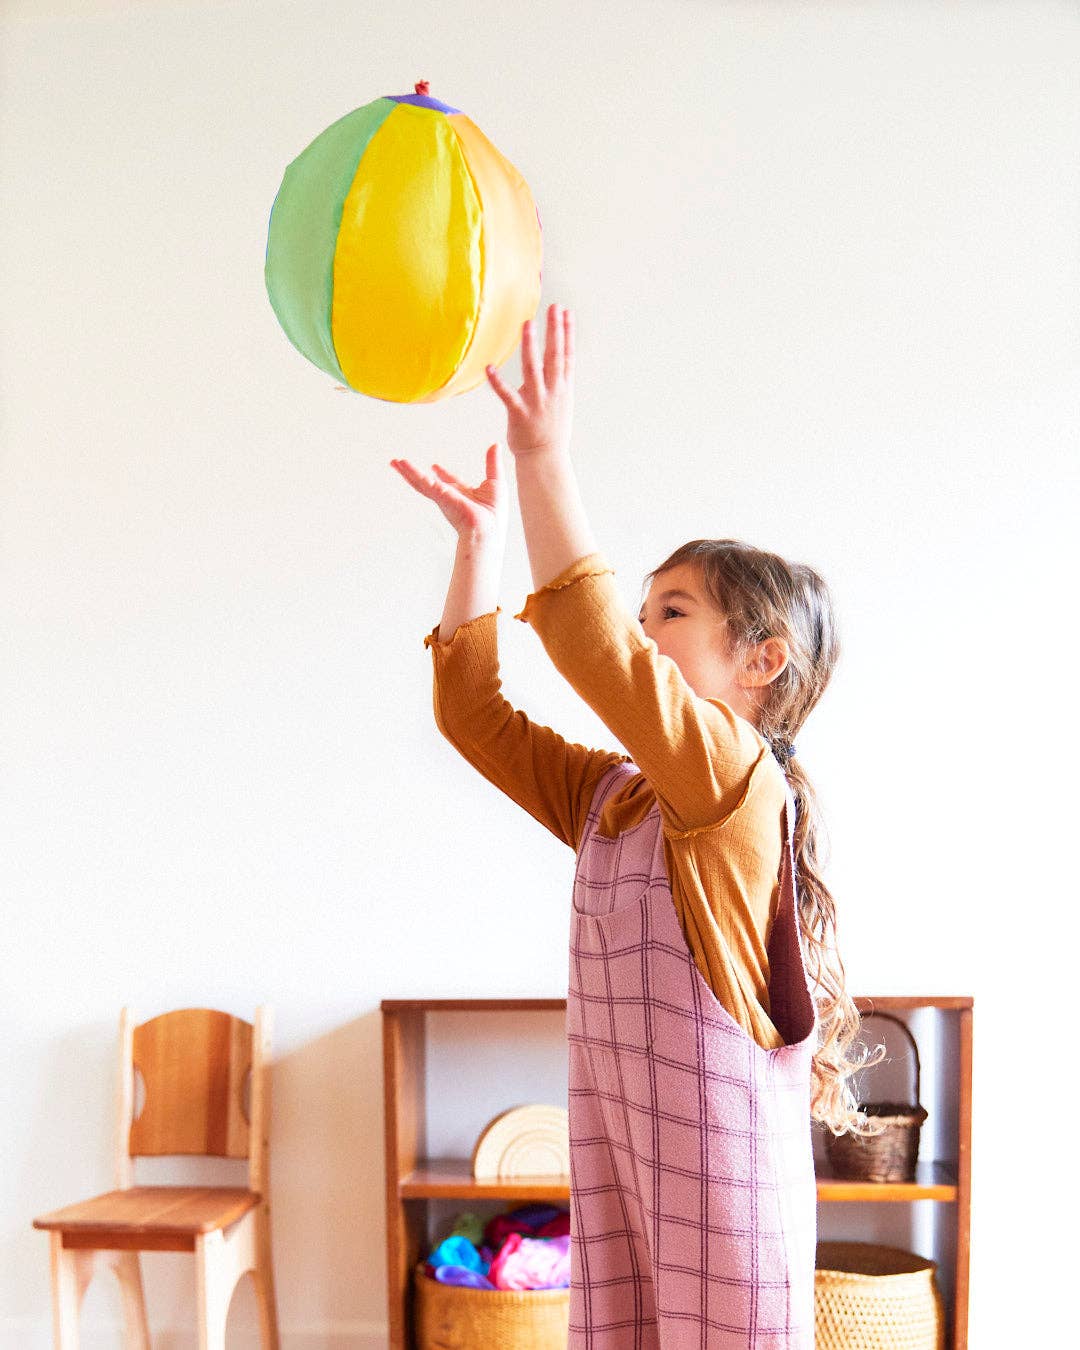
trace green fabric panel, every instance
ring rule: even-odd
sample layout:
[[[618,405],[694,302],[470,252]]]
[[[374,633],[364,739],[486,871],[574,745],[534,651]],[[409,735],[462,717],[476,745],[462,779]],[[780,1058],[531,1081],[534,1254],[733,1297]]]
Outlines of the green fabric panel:
[[[398,105],[390,98],[380,98],[347,114],[321,133],[287,168],[270,214],[265,265],[265,282],[270,302],[280,323],[293,345],[321,370],[347,384],[337,358],[331,332],[331,318],[334,259],[343,206],[367,146],[383,122]]]

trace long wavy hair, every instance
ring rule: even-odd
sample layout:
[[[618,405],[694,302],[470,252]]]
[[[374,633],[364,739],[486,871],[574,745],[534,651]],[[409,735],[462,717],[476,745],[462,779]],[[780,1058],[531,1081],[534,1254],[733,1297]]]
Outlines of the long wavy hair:
[[[851,1078],[857,1071],[880,1058],[883,1048],[872,1054],[856,1044],[861,1019],[847,991],[844,967],[836,943],[836,905],[822,875],[823,828],[815,792],[794,750],[793,740],[828,684],[841,650],[829,590],[816,571],[736,540],[693,540],[675,551],[646,577],[646,584],[680,563],[693,566],[710,600],[725,619],[730,639],[729,655],[737,660],[768,638],[784,639],[790,655],[784,671],[761,691],[755,723],[781,765],[795,798],[795,888],[802,943],[817,1013],[818,1041],[812,1063],[811,1114],[836,1134],[877,1132],[859,1112]]]

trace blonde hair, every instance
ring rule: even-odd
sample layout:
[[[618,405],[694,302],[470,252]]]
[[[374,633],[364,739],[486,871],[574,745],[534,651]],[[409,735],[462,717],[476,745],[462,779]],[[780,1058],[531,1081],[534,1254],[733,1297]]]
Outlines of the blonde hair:
[[[812,1065],[811,1114],[837,1134],[875,1132],[859,1112],[852,1086],[852,1074],[881,1057],[855,1045],[861,1019],[847,990],[843,963],[836,945],[836,906],[822,875],[822,823],[814,789],[794,753],[793,739],[825,690],[841,651],[830,595],[824,580],[812,569],[735,540],[694,540],[680,547],[646,577],[646,583],[679,564],[690,564],[696,570],[712,603],[724,615],[731,640],[731,654],[739,657],[770,637],[784,639],[790,652],[785,670],[762,691],[756,725],[782,766],[796,802],[794,848],[796,868],[795,885],[800,931],[817,1014],[819,1034]]]

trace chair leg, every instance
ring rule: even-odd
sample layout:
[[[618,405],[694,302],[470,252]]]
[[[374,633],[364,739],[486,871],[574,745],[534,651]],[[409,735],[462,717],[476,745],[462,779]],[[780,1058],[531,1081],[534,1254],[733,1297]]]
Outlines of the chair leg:
[[[83,1298],[94,1274],[96,1253],[92,1250],[68,1249],[63,1246],[63,1232],[54,1229],[50,1234],[50,1258],[55,1350],[79,1350],[79,1313]]]
[[[150,1340],[139,1257],[136,1251],[116,1252],[113,1266],[120,1285],[123,1313],[125,1350],[151,1350]]]
[[[228,1284],[226,1268],[226,1251],[223,1235],[220,1230],[196,1237],[197,1314],[199,1350],[225,1350],[225,1331],[232,1288]]]
[[[253,1212],[250,1212],[224,1232],[219,1230],[196,1237],[195,1255],[197,1275],[199,1350],[225,1350],[225,1333],[229,1308],[237,1283],[245,1273],[256,1269],[256,1235]]]
[[[269,1207],[264,1205],[258,1209],[255,1218],[255,1248],[256,1262],[254,1276],[259,1313],[261,1350],[280,1350],[279,1334],[277,1320],[276,1297],[272,1258]]]

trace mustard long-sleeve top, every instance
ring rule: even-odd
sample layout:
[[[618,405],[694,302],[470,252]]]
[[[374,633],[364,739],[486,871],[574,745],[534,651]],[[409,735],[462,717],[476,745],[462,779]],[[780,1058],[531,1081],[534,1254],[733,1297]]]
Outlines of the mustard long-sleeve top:
[[[467,621],[444,643],[437,627],[424,641],[433,654],[435,718],[441,732],[477,770],[576,851],[598,781],[613,764],[631,760],[639,772],[607,802],[597,828],[610,839],[639,823],[656,803],[661,814],[665,859],[677,916],[698,969],[720,1003],[759,1045],[771,1049],[783,1043],[769,1016],[767,941],[779,892],[785,786],[781,769],[758,730],[719,700],[700,698],[690,689],[673,661],[662,655],[618,599],[612,570],[599,553],[581,559],[529,598],[519,618],[532,625],[557,668],[630,754],[588,749],[529,719],[501,695],[495,611]]]

